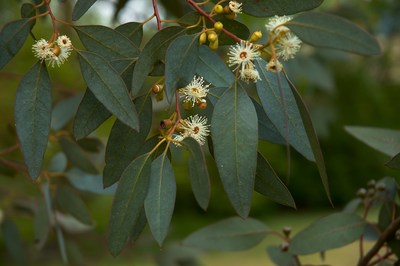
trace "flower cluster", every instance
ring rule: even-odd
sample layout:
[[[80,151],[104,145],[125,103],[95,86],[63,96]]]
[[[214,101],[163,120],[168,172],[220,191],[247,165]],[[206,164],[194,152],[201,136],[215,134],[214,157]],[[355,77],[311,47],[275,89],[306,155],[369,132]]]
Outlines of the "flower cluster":
[[[253,61],[259,57],[259,52],[253,44],[249,42],[241,41],[243,42],[238,43],[235,45],[230,47],[228,54],[229,57],[228,62],[229,66],[236,66],[235,70],[239,69],[240,73],[240,78],[247,82],[251,81],[255,82],[260,79],[258,71],[255,68]]]
[[[204,97],[206,97],[209,90],[208,88],[211,84],[206,85],[205,86],[203,77],[200,77],[194,76],[193,80],[185,87],[180,89],[179,92],[185,96],[184,102],[192,103],[191,104],[193,108],[195,104],[199,104],[205,101]]]
[[[197,141],[200,145],[204,145],[206,141],[206,137],[208,136],[210,132],[209,127],[210,127],[207,123],[207,118],[205,117],[200,116],[197,114],[193,115],[195,116],[191,116],[185,119],[180,121],[180,133],[174,136],[174,141],[178,142],[175,144],[179,145],[179,142],[188,137],[191,137]]]
[[[229,5],[229,9],[234,13],[237,14],[241,14],[242,12],[242,3],[239,3],[235,1],[230,1],[228,7]]]
[[[70,39],[66,35],[62,35],[57,37],[56,41],[50,43],[43,39],[38,40],[32,47],[33,52],[35,56],[41,61],[46,60],[53,68],[56,64],[58,67],[62,64],[67,60],[71,53],[72,47],[72,43]]]

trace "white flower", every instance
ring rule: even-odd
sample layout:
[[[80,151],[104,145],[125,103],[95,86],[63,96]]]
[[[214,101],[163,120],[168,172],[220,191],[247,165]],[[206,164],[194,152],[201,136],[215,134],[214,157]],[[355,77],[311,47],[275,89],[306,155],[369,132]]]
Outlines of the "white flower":
[[[277,40],[279,41],[275,44],[276,53],[277,57],[281,58],[286,61],[292,58],[294,58],[294,55],[300,50],[302,41],[294,34],[290,32],[289,32]]]
[[[173,143],[178,147],[182,146],[181,145],[180,142],[184,140],[185,137],[183,135],[179,134],[175,134],[174,136],[173,134],[173,138],[174,142]]]
[[[62,64],[67,60],[71,53],[72,48],[70,46],[68,47],[60,47],[57,45],[55,45],[52,49],[52,55],[45,59],[53,68],[56,64],[58,67]]]
[[[203,77],[200,77],[194,76],[192,81],[185,87],[180,89],[179,92],[186,96],[185,97],[185,102],[190,102],[192,103],[192,107],[199,102],[201,102],[207,95],[210,84],[206,85],[205,86]]]
[[[235,1],[231,1],[230,0],[229,5],[230,10],[236,14],[238,14],[242,13],[242,3],[239,3]]]
[[[41,39],[37,41],[35,42],[37,43],[33,44],[32,48],[34,55],[42,61],[47,58],[51,56],[53,54],[49,46],[48,42],[44,39]]]
[[[72,45],[72,43],[70,39],[65,35],[63,35],[58,37],[56,43],[57,41],[57,45],[61,48],[68,48],[66,47],[70,48]]]
[[[270,18],[269,22],[266,25],[267,30],[274,33],[275,34],[282,32],[286,32],[290,30],[285,26],[282,26],[286,23],[291,20],[292,20],[292,17],[288,16],[275,16],[271,18]]]
[[[229,49],[228,56],[229,56],[228,63],[230,67],[233,66],[237,65],[235,69],[233,70],[237,70],[240,66],[242,72],[247,64],[248,65],[254,66],[253,62],[251,62],[259,57],[259,53],[256,48],[253,44],[245,42],[246,41],[241,41],[240,44],[238,43],[235,45],[230,47]]]
[[[210,131],[209,129],[209,125],[207,125],[207,118],[205,117],[200,116],[197,114],[193,116],[191,116],[181,121],[182,129],[184,131],[180,133],[182,137],[176,136],[175,135],[174,140],[181,141],[185,138],[190,137],[194,138],[200,145],[204,145],[206,141],[206,137],[208,136]]]
[[[240,78],[244,81],[248,83],[250,81],[257,82],[257,80],[261,80],[258,71],[251,65],[247,65],[247,67],[245,67],[245,69],[240,72]]]
[[[272,59],[268,62],[270,63],[267,63],[266,67],[267,71],[274,72],[274,73],[277,72],[281,72],[283,68],[282,64],[276,59]]]

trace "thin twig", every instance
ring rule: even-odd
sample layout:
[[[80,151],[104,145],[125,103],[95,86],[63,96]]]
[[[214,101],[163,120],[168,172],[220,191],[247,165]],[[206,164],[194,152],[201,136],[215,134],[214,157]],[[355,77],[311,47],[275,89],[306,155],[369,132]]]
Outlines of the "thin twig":
[[[152,0],[153,7],[154,13],[155,18],[156,16],[157,23],[157,27],[159,31],[162,29],[161,20],[159,13],[158,8],[156,1],[157,0]]]

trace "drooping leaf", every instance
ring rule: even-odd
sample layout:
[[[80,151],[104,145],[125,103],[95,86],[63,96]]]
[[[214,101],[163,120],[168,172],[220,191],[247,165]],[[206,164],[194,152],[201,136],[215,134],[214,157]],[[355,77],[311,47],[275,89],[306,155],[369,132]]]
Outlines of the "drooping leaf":
[[[256,83],[258,96],[266,114],[279,132],[293,148],[300,152],[303,156],[309,160],[314,161],[314,157],[300,113],[299,108],[288,84],[285,80],[283,76],[279,75],[279,81],[276,73],[270,73],[265,69],[266,62],[261,59],[254,62],[258,71],[259,71],[261,80]]]
[[[102,176],[98,175],[92,175],[85,172],[77,168],[72,168],[65,173],[70,183],[76,188],[82,191],[89,192],[102,195],[111,195],[115,193],[118,184],[115,184],[106,188],[103,188]]]
[[[394,169],[398,169],[399,171],[400,167],[400,153],[397,154],[393,157],[390,159],[390,161],[385,164],[387,166]]]
[[[2,69],[18,52],[24,44],[27,37],[33,25],[35,20],[27,18],[23,18],[15,21],[10,22],[3,27],[0,33],[0,51],[2,51],[0,54],[0,69]]]
[[[43,201],[39,201],[38,206],[35,212],[34,217],[34,238],[35,246],[38,250],[42,249],[46,242],[51,228],[49,217],[47,213],[46,206],[44,202]]]
[[[288,206],[296,209],[296,205],[290,192],[283,182],[279,178],[271,166],[265,158],[258,152],[257,163],[257,168],[255,182],[255,190],[259,193],[280,204]]]
[[[132,227],[140,214],[148,189],[151,166],[150,154],[144,154],[133,161],[122,174],[114,199],[111,211],[108,235],[108,246],[110,251],[113,256],[117,256],[122,250],[132,231]]]
[[[170,102],[174,95],[176,90],[187,85],[192,79],[195,73],[198,55],[199,45],[198,39],[198,35],[197,34],[193,35],[184,35],[179,37],[172,41],[167,50],[165,60],[165,90],[167,98],[168,98]]]
[[[80,19],[97,0],[77,0],[77,1],[73,9],[72,16],[72,20],[75,20],[73,21]]]
[[[304,127],[306,131],[307,135],[317,166],[325,191],[330,202],[333,205],[330,193],[328,178],[324,159],[319,143],[317,134],[315,130],[307,107],[303,101],[301,96],[293,84],[286,75],[285,77],[291,89],[295,99],[300,112],[301,118],[304,124]]]
[[[106,60],[111,60],[128,58],[132,59],[138,56],[140,52],[138,47],[132,42],[124,35],[117,31],[107,27],[99,25],[88,25],[86,26],[76,26],[75,29],[78,34],[80,39],[85,46],[89,51],[97,54],[101,56]]]
[[[161,246],[164,240],[167,235],[175,204],[176,190],[176,185],[175,178],[171,163],[165,153],[164,153],[152,162],[149,189],[144,204],[148,223],[153,236],[159,245]]]
[[[242,0],[243,6],[243,12],[250,15],[257,17],[268,17],[276,15],[288,15],[297,13],[315,8],[319,6],[324,0],[304,0],[300,1],[296,0]]]
[[[140,47],[143,37],[143,25],[142,23],[132,22],[127,22],[129,23],[122,24],[115,28],[115,30],[119,32],[129,39],[130,41],[134,43],[136,47]]]
[[[51,123],[51,128],[54,130],[59,130],[64,127],[75,114],[82,99],[82,94],[78,94],[74,96],[61,101],[55,105],[52,112]]]
[[[128,127],[119,121],[117,120],[112,127],[106,149],[105,158],[105,167],[103,171],[103,179],[104,187],[108,187],[118,181],[125,168],[126,168],[133,159],[142,154],[143,147],[145,146],[145,140],[150,130],[152,122],[152,104],[151,99],[148,95],[139,98],[134,101],[138,109],[139,119],[141,128],[138,132]]]
[[[97,169],[94,165],[90,160],[87,155],[77,143],[70,138],[66,137],[63,137],[59,139],[59,141],[60,145],[69,161],[75,166],[88,173],[95,174],[99,173]]]
[[[138,215],[133,224],[131,233],[130,234],[130,240],[134,242],[136,241],[144,229],[147,223],[146,213],[145,212],[144,207],[142,207],[142,208],[139,215]]]
[[[289,252],[292,254],[301,255],[324,251],[346,245],[358,239],[363,232],[366,224],[364,220],[356,214],[350,213],[340,212],[325,217],[313,223],[305,229],[300,232],[293,237],[290,243]]]
[[[206,210],[208,206],[210,198],[210,181],[208,172],[207,168],[207,164],[202,150],[197,141],[192,138],[187,138],[181,143],[190,151],[189,164],[189,175],[191,183],[192,190],[197,201],[199,205],[202,209]]]
[[[16,225],[13,221],[8,218],[4,218],[2,222],[0,224],[2,236],[5,245],[12,257],[18,265],[25,265],[27,264],[27,260],[26,253],[19,231]]]
[[[56,197],[57,202],[63,211],[70,214],[78,220],[83,223],[88,225],[92,225],[92,219],[90,214],[83,200],[71,189],[65,186],[59,186],[57,190]]]
[[[36,14],[36,9],[34,5],[30,3],[22,3],[20,11],[22,19],[23,18],[31,18],[35,16]],[[36,19],[33,19],[31,25],[32,25],[31,29],[36,23]]]
[[[45,64],[38,62],[29,70],[21,80],[17,90],[14,109],[16,128],[25,162],[28,168],[29,174],[35,180],[40,173],[44,155],[47,145],[51,119],[51,82]]]
[[[183,245],[209,250],[232,251],[236,251],[248,249],[260,243],[265,237],[269,230],[268,227],[258,220],[251,218],[244,219],[237,217],[232,217],[213,224],[209,225],[194,232],[183,240]]]
[[[349,21],[337,16],[315,12],[304,12],[285,24],[287,26],[303,41],[313,46],[331,48],[364,55],[379,55],[381,52],[380,46],[375,38],[364,30]]]
[[[269,256],[274,263],[275,265],[280,266],[284,266],[282,265],[289,266],[300,266],[297,262],[293,255],[287,252],[283,252],[280,248],[273,246],[271,246],[267,248],[267,252]]]
[[[139,125],[138,116],[133,103],[127,90],[125,83],[115,70],[102,58],[96,54],[84,51],[79,51],[79,60],[83,76],[89,88],[100,102],[122,122],[134,129],[139,130]]]
[[[214,150],[214,155],[224,188],[233,206],[238,214],[242,217],[247,217],[250,210],[252,194],[254,189],[254,181],[256,168],[258,135],[258,125],[256,112],[253,104],[245,91],[241,88],[235,85],[226,91],[216,104],[212,115],[211,132]]]
[[[206,80],[216,87],[227,87],[225,88],[231,87],[234,81],[234,76],[233,74],[226,65],[220,58],[219,56],[216,56],[216,53],[212,51],[207,47],[203,45],[199,46],[199,51],[198,58],[196,68],[196,73],[201,76]],[[213,90],[211,88],[210,92],[211,94]]]
[[[381,152],[390,156],[394,156],[400,152],[400,130],[387,129],[383,128],[379,128],[356,126],[345,126],[345,130],[353,136],[359,140],[363,142],[369,146]]]
[[[174,26],[165,28],[154,35],[145,46],[139,57],[137,61],[136,66],[133,72],[132,83],[132,95],[137,96],[142,93],[142,87],[146,78],[151,71],[153,66],[156,62],[160,60],[164,60],[165,54],[167,49],[171,42],[184,33],[187,30],[184,28]]]

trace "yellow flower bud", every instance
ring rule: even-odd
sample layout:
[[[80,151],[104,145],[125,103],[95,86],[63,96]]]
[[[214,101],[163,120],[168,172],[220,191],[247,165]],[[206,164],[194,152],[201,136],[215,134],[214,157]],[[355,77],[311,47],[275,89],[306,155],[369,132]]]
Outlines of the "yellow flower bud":
[[[222,23],[218,21],[219,22],[217,22],[214,24],[214,28],[216,32],[220,32],[223,28],[223,24]]]
[[[158,84],[154,84],[152,87],[152,91],[155,95],[156,94],[160,93],[163,89],[163,85]]]
[[[210,42],[215,42],[218,38],[218,37],[215,31],[211,31],[207,33],[209,34],[207,35],[209,43]]]
[[[204,44],[207,40],[207,35],[204,31],[203,34],[202,32],[199,38],[199,44]]]
[[[217,50],[218,48],[218,40],[217,38],[214,42],[210,42],[209,44],[209,48],[213,50]]]
[[[200,109],[205,109],[207,106],[207,102],[204,98],[203,100],[198,102],[197,105]]]
[[[255,42],[261,39],[262,35],[261,31],[257,31],[255,32],[251,35],[251,36],[249,40],[249,42]]]
[[[237,14],[233,12],[225,14],[225,16],[228,20],[229,19],[233,20],[237,18]]]
[[[59,56],[61,52],[61,48],[57,45],[55,45],[52,49],[52,53],[53,51],[54,55]]]
[[[222,14],[224,12],[224,8],[220,5],[219,4],[214,6],[214,11],[218,14]]]
[[[183,101],[182,105],[185,110],[190,110],[192,107],[192,103],[189,101]]]

